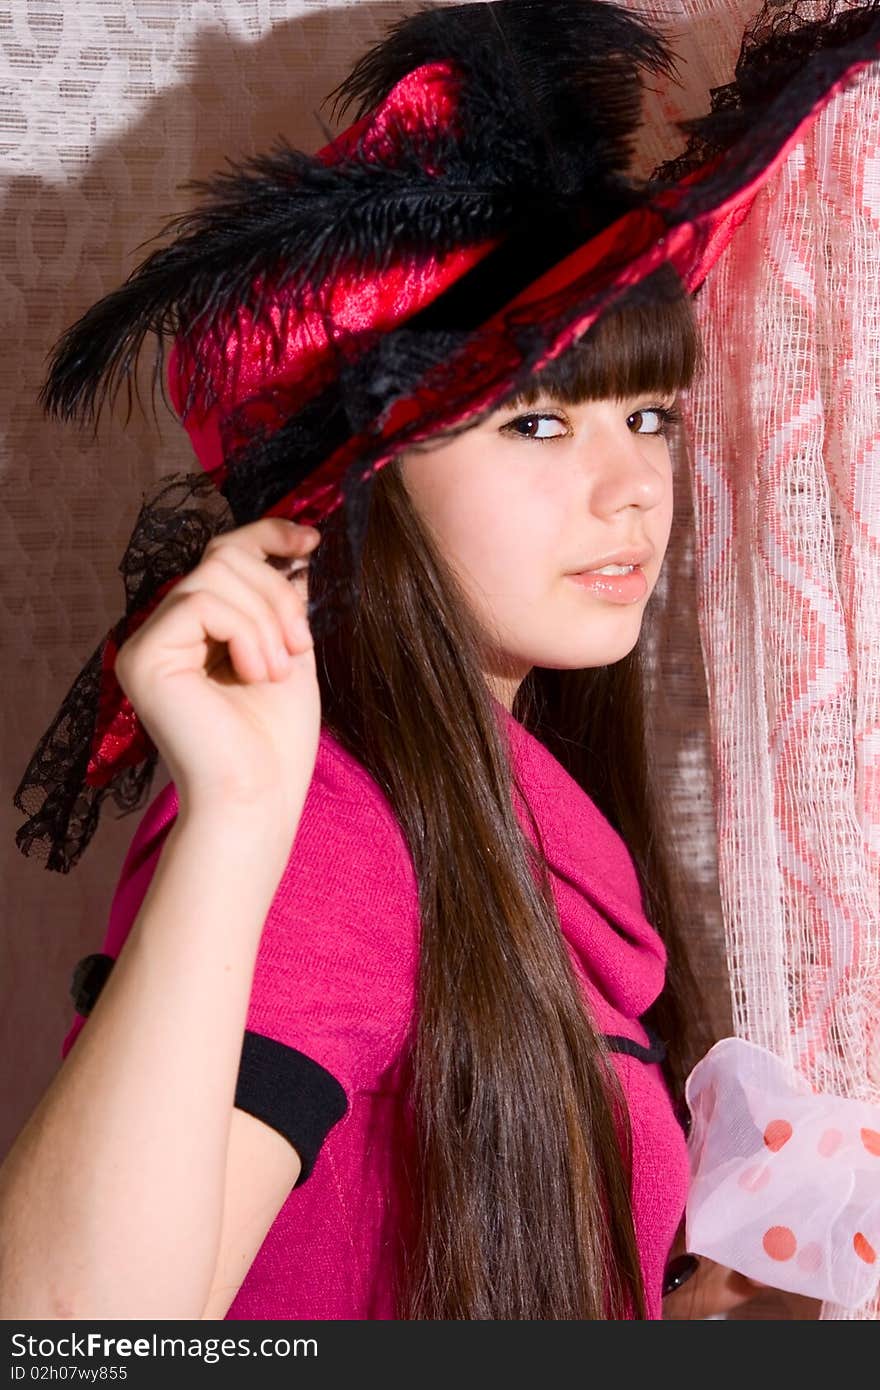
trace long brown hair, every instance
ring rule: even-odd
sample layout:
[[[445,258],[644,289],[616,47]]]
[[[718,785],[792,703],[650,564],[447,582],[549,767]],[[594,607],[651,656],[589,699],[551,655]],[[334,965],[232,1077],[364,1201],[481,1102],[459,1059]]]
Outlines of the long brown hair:
[[[324,723],[373,776],[395,810],[412,855],[419,887],[421,936],[417,1006],[408,1058],[410,1223],[400,1247],[398,1317],[409,1319],[597,1319],[645,1316],[645,1296],[631,1209],[631,1141],[625,1099],[570,964],[544,862],[521,829],[512,804],[514,777],[479,657],[480,635],[463,593],[410,506],[395,460],[373,480],[358,600],[316,649]],[[666,843],[644,737],[644,674],[638,644],[627,657],[607,667],[572,670],[532,669],[517,691],[512,714],[544,743],[624,836],[639,872],[647,911],[670,953],[667,985],[649,1017],[669,1048],[667,1076],[676,1089],[698,1051],[687,1031],[701,1011],[676,924],[681,908],[671,847]],[[681,292],[662,302],[622,302],[533,380],[565,402],[673,391],[690,385],[700,356],[691,302]],[[310,591],[336,581],[347,565],[344,531],[331,517],[310,571]]]

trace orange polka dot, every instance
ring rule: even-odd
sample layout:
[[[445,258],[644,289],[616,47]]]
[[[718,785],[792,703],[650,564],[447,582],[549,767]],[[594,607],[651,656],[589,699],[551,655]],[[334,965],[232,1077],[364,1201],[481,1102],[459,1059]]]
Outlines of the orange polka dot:
[[[873,1155],[880,1157],[880,1131],[875,1130],[868,1128],[862,1128],[860,1132],[862,1142],[866,1150]]]
[[[771,1179],[771,1169],[766,1165],[752,1166],[743,1172],[738,1179],[738,1185],[745,1190],[752,1192],[759,1192]]]
[[[843,1134],[839,1130],[831,1128],[824,1131],[818,1143],[818,1150],[821,1156],[828,1157],[832,1156],[839,1147],[843,1139]]]
[[[853,1245],[856,1255],[867,1264],[874,1264],[877,1258],[876,1252],[872,1246],[861,1232],[857,1232],[853,1238]]]
[[[791,1259],[797,1250],[797,1242],[794,1234],[791,1229],[783,1226],[773,1226],[766,1231],[763,1238],[763,1247],[766,1253],[773,1259],[781,1262]]]
[[[798,1252],[796,1262],[799,1268],[807,1273],[815,1273],[821,1268],[823,1256],[820,1245],[814,1242],[804,1247]]]
[[[764,1144],[773,1152],[778,1152],[791,1137],[793,1132],[791,1124],[785,1120],[773,1120],[767,1126],[764,1132]]]

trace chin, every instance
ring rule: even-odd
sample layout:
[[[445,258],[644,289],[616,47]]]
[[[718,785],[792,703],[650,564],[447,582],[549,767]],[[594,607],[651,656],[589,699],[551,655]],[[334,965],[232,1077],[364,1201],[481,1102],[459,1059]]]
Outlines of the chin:
[[[577,670],[594,667],[601,667],[613,664],[629,655],[636,645],[640,634],[640,628],[634,633],[628,634],[619,641],[573,645],[569,644],[554,651],[545,651],[533,659],[533,665],[549,669],[564,670]]]

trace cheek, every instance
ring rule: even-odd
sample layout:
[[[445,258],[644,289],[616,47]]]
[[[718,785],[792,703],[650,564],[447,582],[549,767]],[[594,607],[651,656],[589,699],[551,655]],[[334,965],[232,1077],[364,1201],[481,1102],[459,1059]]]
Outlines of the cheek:
[[[495,450],[483,440],[478,447],[467,439],[449,450],[444,460],[441,450],[431,456],[411,456],[404,465],[404,480],[413,503],[431,529],[437,545],[460,580],[478,616],[508,636],[547,625],[547,599],[553,600],[553,587],[564,560],[566,517],[570,517],[572,500],[563,469],[542,466],[535,453],[517,460],[514,450]]]
[[[498,506],[498,496],[490,489],[471,486],[465,491],[445,493],[441,498],[434,497],[429,516],[436,542],[445,559],[470,588],[468,581],[475,581],[478,590],[496,588],[499,576],[508,568],[507,556],[512,549],[508,514]]]
[[[508,480],[469,499],[455,515],[456,554],[489,596],[519,604],[535,602],[545,593],[548,577],[553,571],[566,509],[555,504],[551,496],[534,487],[518,488]]]
[[[407,460],[402,473],[408,493],[421,518],[427,522],[447,559],[493,591],[528,581],[530,555],[534,558],[536,533],[558,536],[558,524],[536,519],[552,510],[552,504],[512,473],[506,460],[496,463],[487,449],[478,457],[463,456],[452,459],[451,455],[444,463],[440,457]]]

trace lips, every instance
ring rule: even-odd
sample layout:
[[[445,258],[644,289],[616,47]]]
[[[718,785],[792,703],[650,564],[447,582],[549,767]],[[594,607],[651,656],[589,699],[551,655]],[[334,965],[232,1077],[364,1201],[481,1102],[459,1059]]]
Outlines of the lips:
[[[630,565],[640,567],[644,566],[653,556],[653,550],[650,546],[642,545],[635,545],[621,548],[614,552],[592,560],[582,567],[572,572],[577,574],[590,573],[609,565]]]
[[[610,575],[592,572],[581,572],[571,575],[572,582],[596,598],[613,603],[631,604],[645,598],[648,592],[648,582],[641,567],[636,566],[628,572],[620,575]]]
[[[598,567],[580,572],[586,575],[592,574],[609,575],[612,577],[621,577],[627,573],[631,573],[642,567],[632,562],[607,562],[604,566]]]

